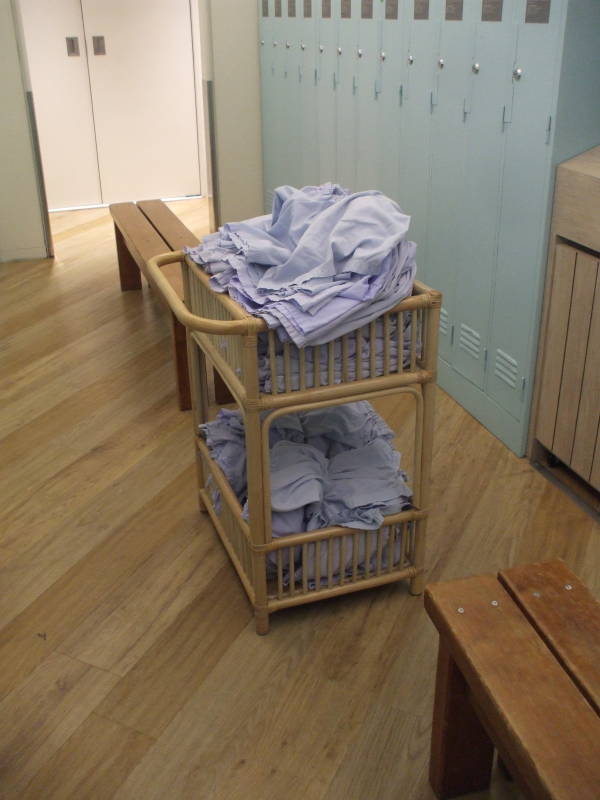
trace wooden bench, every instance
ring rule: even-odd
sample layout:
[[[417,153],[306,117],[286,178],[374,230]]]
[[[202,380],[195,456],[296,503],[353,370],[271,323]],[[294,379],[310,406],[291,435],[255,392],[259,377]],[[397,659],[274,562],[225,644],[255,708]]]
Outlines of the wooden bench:
[[[430,763],[430,782],[437,798],[448,798],[489,788],[494,749],[525,796],[539,800],[599,800],[600,791],[600,605],[561,560],[508,569],[495,576],[481,576],[427,586],[424,604],[440,635]]]
[[[147,201],[117,203],[108,206],[114,223],[121,291],[138,290],[142,288],[141,273],[151,283],[146,268],[147,261],[153,256],[197,245],[200,241],[161,200],[145,200]],[[168,309],[173,345],[178,401],[180,410],[189,410],[191,405],[190,383],[187,356],[186,329]],[[179,264],[170,264],[163,267],[163,272],[180,297],[184,297],[182,273]],[[214,391],[219,402],[232,402],[231,394],[218,373],[213,372]]]

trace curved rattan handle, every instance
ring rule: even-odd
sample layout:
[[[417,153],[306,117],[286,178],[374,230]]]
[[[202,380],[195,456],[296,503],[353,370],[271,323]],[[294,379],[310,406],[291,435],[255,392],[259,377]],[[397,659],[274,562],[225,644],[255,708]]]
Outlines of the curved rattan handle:
[[[228,335],[243,334],[248,334],[264,327],[262,320],[256,319],[234,320],[228,321],[214,320],[198,316],[189,311],[160,268],[171,263],[184,262],[186,257],[184,251],[175,251],[151,257],[147,263],[148,274],[150,279],[165,299],[176,318],[188,329],[210,334]]]

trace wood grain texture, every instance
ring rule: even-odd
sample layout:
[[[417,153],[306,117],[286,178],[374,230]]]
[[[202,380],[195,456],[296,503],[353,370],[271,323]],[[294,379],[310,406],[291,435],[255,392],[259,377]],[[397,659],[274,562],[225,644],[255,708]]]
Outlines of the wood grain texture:
[[[539,441],[549,449],[553,447],[557,413],[563,370],[576,260],[576,250],[566,245],[557,245],[555,250],[553,279],[550,293],[546,336],[539,394],[539,401],[535,432]]]
[[[598,217],[600,213],[600,147],[596,147],[560,165],[557,170],[556,200],[554,214],[554,224],[558,235],[596,251],[600,251],[600,231],[598,227]]]
[[[590,481],[597,435],[600,425],[600,261],[596,260],[596,284],[592,310],[579,407],[571,464],[572,469],[586,480]],[[596,484],[595,488],[600,489],[600,485]]]
[[[113,227],[106,208],[52,214],[57,260],[0,265],[0,324],[10,326],[2,340],[0,391],[0,607],[0,701],[24,712],[14,716],[8,743],[18,741],[24,755],[15,769],[29,784],[18,790],[26,797],[77,797],[140,797],[136,787],[151,787],[155,776],[168,799],[277,800],[299,791],[309,800],[432,800],[427,773],[438,638],[419,601],[397,586],[274,614],[267,640],[255,637],[249,604],[207,518],[197,512],[191,415],[176,410],[168,323],[160,303],[146,290],[122,294],[116,276]],[[445,580],[527,562],[561,557],[599,597],[600,526],[572,501],[489,434],[443,392],[437,392],[431,514],[426,560],[430,580]],[[100,692],[89,677],[69,706],[57,706],[50,723],[42,725],[32,697],[43,673],[57,674],[54,658],[74,660],[57,652],[66,644],[104,664],[128,664],[125,674],[110,676]],[[194,200],[169,205],[199,238],[205,231],[206,203]],[[495,774],[492,789],[469,800],[515,800],[518,790]],[[399,421],[404,405],[376,404],[390,422]],[[93,640],[92,618],[107,645],[107,661]],[[397,440],[410,464],[409,428]],[[105,671],[81,663],[86,676],[103,676]],[[184,556],[208,558],[193,571]],[[112,735],[121,755],[109,750]],[[166,555],[162,572],[157,552]]]
[[[498,575],[502,583],[563,666],[591,705],[600,713],[600,606],[591,593],[562,561],[553,561],[502,570]]]
[[[425,596],[426,608],[452,658],[469,684],[472,701],[505,762],[517,781],[537,800],[596,800],[600,787],[600,761],[597,756],[600,737],[600,719],[584,698],[495,576],[480,576],[428,586]]]
[[[89,800],[106,800],[113,795],[128,774],[135,766],[153,743],[152,739],[134,730],[126,728],[92,713],[56,753],[50,762],[37,772],[33,779],[20,794],[20,800],[64,800],[68,798],[85,798]]]
[[[559,398],[554,439],[552,450],[560,460],[567,464],[571,462],[585,367],[597,273],[597,260],[586,253],[577,251],[572,297]]]

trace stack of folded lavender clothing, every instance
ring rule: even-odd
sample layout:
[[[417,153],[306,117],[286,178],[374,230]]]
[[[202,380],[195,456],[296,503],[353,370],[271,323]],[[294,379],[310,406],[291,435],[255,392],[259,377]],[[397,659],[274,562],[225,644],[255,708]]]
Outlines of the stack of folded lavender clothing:
[[[416,244],[406,239],[410,219],[397,204],[379,192],[368,191],[351,194],[336,184],[298,189],[286,186],[275,189],[272,214],[236,223],[228,223],[186,253],[211,275],[211,287],[218,292],[227,292],[247,311],[264,319],[269,327],[277,331],[280,357],[283,342],[290,341],[298,347],[307,347],[326,343],[365,326],[411,294],[416,271]],[[361,336],[351,346],[351,369],[356,374],[356,359],[362,359],[362,374],[368,375],[369,355],[365,340]],[[272,382],[266,344],[263,340],[259,367],[263,391],[268,391]],[[380,341],[377,374],[383,374],[383,332],[380,326],[377,334]],[[292,352],[292,382],[298,383],[297,355]],[[392,371],[396,369],[399,355],[395,344],[390,355]],[[408,319],[402,338],[405,352],[410,338]],[[336,382],[342,380],[338,370]]]
[[[274,538],[337,525],[369,532],[380,529],[385,516],[396,513],[410,506],[411,494],[406,475],[400,468],[400,454],[392,448],[393,432],[367,401],[282,416],[273,422],[270,432],[272,527]],[[239,412],[222,409],[215,421],[200,426],[200,432],[205,438],[212,458],[219,465],[237,496],[247,518],[247,492],[245,446],[243,422]],[[375,556],[367,533],[360,541],[360,563]],[[336,541],[334,573],[339,576],[340,568],[347,570],[354,556],[349,547],[345,565],[340,565],[340,545]],[[326,563],[316,566],[312,550],[308,580],[316,581],[325,574]],[[295,565],[290,565],[286,554],[287,580]],[[218,508],[221,499],[216,492],[213,498]]]

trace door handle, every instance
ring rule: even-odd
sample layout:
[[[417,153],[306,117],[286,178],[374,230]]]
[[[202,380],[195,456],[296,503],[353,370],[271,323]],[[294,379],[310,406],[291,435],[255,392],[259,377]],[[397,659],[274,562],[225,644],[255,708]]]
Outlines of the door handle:
[[[93,52],[94,55],[98,56],[106,54],[105,37],[103,36],[92,36]]]

